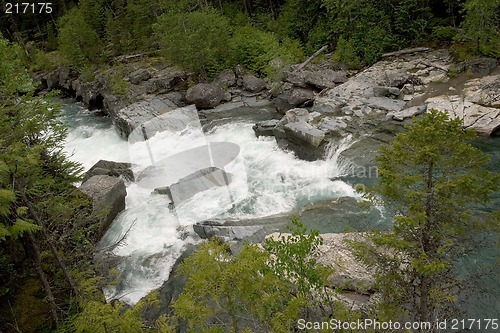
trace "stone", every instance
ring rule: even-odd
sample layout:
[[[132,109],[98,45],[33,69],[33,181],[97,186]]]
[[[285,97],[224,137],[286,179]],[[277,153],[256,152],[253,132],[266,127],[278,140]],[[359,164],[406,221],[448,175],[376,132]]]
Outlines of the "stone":
[[[266,89],[266,82],[262,79],[258,78],[255,76],[251,74],[247,74],[242,77],[242,85],[245,90],[254,93],[256,93]]]
[[[404,107],[406,103],[404,101],[391,99],[392,98],[382,97],[371,97],[366,100],[367,107],[368,106],[373,109],[396,112],[401,111]]]
[[[288,134],[289,140],[293,139],[289,137],[295,138],[315,148],[319,146],[323,141],[325,137],[325,132],[314,127],[306,123],[302,122],[295,122],[284,125],[285,132]]]
[[[467,87],[464,92],[466,100],[477,104],[489,107],[500,108],[500,74],[496,75],[486,76],[480,79],[473,80],[469,82]]]
[[[307,72],[305,71],[286,71],[284,75],[284,81],[288,82],[294,85],[295,86],[306,88],[307,86],[306,80],[306,76]]]
[[[199,83],[192,87],[187,90],[185,99],[186,98],[187,102],[191,104],[195,104],[199,108],[214,108],[225,98],[226,92],[220,85],[213,83]]]
[[[322,118],[318,125],[318,129],[325,131],[328,134],[338,134],[342,135],[343,131],[344,130],[348,127],[347,123],[341,118],[340,117],[336,118],[333,119],[329,117],[324,117],[326,118]]]
[[[129,77],[129,81],[133,84],[138,84],[142,82],[142,81],[146,81],[150,79],[151,77],[151,73],[146,69],[138,69],[130,74]]]
[[[167,194],[173,203],[177,205],[199,193],[215,187],[227,186],[231,181],[231,175],[223,170],[215,167],[209,167],[207,168],[201,169],[187,176],[182,178],[177,182],[165,188],[161,188],[156,190],[157,193]]]
[[[90,168],[84,175],[83,182],[87,181],[90,178],[95,175],[104,175],[116,177],[121,177],[126,180],[133,182],[134,180],[134,175],[131,169],[132,165],[131,163],[117,162],[104,160],[100,160]]]
[[[150,100],[134,103],[115,112],[111,112],[110,115],[116,129],[123,138],[127,139],[132,132],[138,127],[158,116],[178,107],[174,103],[164,96],[159,96]]]
[[[100,223],[98,233],[100,238],[105,233],[116,216],[125,209],[125,198],[127,194],[125,185],[122,179],[116,177],[105,175],[95,175],[90,178],[79,187],[80,190],[92,198],[93,204],[93,213],[100,219]]]
[[[307,72],[306,77],[306,83],[311,85],[319,89],[333,88],[335,87],[335,83],[333,80],[332,70],[326,70],[324,71]]]
[[[176,133],[181,131],[189,126],[196,127],[200,127],[198,112],[194,104],[185,107],[172,109],[154,117],[151,119],[141,124],[140,127],[136,127],[129,135],[128,139],[129,143],[133,143],[146,140],[152,137],[157,133],[166,131]]]
[[[447,112],[450,118],[458,118],[463,120],[463,127],[476,130],[477,134],[483,136],[488,136],[495,135],[500,128],[500,110],[496,108],[487,107],[464,100],[464,98],[456,95],[452,96],[443,95],[430,98],[426,100],[427,110],[436,109],[442,111]]]
[[[214,82],[224,87],[232,87],[236,85],[236,76],[233,70],[229,69],[225,69],[217,75],[216,80],[215,78]]]
[[[397,97],[400,95],[400,91],[399,89],[395,87],[377,86],[373,88],[373,92],[375,97]]]
[[[299,88],[294,88],[285,94],[287,99],[288,104],[289,104],[293,106],[299,106],[304,104],[308,102],[312,102],[313,101],[315,96],[314,91],[310,90],[311,89]]]
[[[279,121],[275,119],[271,120],[268,120],[259,122],[255,124],[252,128],[253,129],[256,136],[256,137],[265,136],[274,136],[273,132],[275,128]]]
[[[403,110],[398,112],[389,113],[388,116],[391,119],[398,121],[403,121],[411,118],[425,113],[427,109],[427,105],[421,105],[419,106],[414,106]]]
[[[312,110],[323,114],[340,115],[343,113],[342,108],[346,106],[346,102],[339,99],[324,97],[316,97]]]

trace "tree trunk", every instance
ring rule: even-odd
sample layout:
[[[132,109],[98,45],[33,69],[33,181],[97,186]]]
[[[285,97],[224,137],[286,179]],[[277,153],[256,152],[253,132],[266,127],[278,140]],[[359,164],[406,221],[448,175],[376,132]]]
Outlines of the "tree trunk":
[[[58,324],[58,317],[57,310],[58,308],[55,302],[55,298],[54,297],[47,278],[41,266],[42,262],[39,248],[33,235],[30,231],[29,233],[29,237],[33,250],[35,257],[35,263],[36,269],[45,292],[47,299],[49,303],[51,314],[53,320],[56,325]]]
[[[46,240],[62,271],[65,277],[72,289],[76,296],[80,296],[77,285],[71,275],[62,257],[53,243],[50,239],[44,226],[42,222],[31,203],[28,201],[26,196],[24,192],[21,192],[23,203],[27,206],[31,216],[38,226],[42,228],[41,230]]]

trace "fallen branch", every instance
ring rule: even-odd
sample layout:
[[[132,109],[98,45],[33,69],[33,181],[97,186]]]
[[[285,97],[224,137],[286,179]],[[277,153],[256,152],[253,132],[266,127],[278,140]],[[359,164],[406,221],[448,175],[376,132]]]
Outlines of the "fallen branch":
[[[116,61],[123,61],[132,59],[136,58],[141,57],[155,53],[157,52],[155,51],[148,51],[150,52],[146,52],[130,55],[124,55],[118,56],[113,59],[114,63]]]
[[[424,52],[429,50],[429,48],[423,47],[418,47],[416,48],[405,49],[398,51],[392,52],[383,54],[381,57],[382,58],[397,56],[419,52]]]
[[[309,63],[318,56],[325,50],[327,49],[328,45],[324,45],[306,60],[301,64],[299,65],[295,71],[299,71],[301,70]]]

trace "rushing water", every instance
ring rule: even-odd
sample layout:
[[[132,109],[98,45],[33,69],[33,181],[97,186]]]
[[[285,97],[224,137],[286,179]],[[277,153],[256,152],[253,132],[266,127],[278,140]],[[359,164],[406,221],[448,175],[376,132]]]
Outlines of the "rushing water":
[[[240,147],[239,157],[224,168],[232,175],[230,186],[212,189],[196,195],[185,202],[173,212],[168,209],[169,199],[165,196],[152,194],[152,190],[133,183],[127,184],[126,209],[118,216],[101,242],[102,247],[112,246],[122,239],[118,246],[113,247],[112,254],[118,258],[119,284],[106,289],[108,299],[121,299],[132,304],[167,280],[172,266],[187,244],[197,242],[198,238],[189,226],[198,221],[216,216],[232,218],[256,217],[291,211],[307,204],[342,196],[356,196],[352,187],[337,178],[342,172],[338,159],[339,152],[346,147],[346,142],[332,150],[331,156],[325,161],[308,162],[300,160],[278,148],[273,138],[256,138],[251,127],[255,123],[246,117],[228,122],[218,122],[216,126],[205,126],[208,130],[202,131],[200,127],[188,128],[182,131],[167,131],[156,135],[146,142],[129,143],[119,137],[108,119],[96,116],[78,104],[69,103],[64,105],[66,120],[70,128],[65,150],[87,169],[100,159],[116,161],[128,161],[134,163],[134,172],[137,176],[151,164],[152,159],[164,159],[189,150],[209,142],[232,142]],[[476,281],[479,291],[463,300],[469,318],[498,318],[500,311],[500,294],[499,273],[498,267],[492,271],[485,270]],[[478,253],[463,259],[461,267],[462,274],[474,274],[498,260],[500,250],[494,247],[495,238],[491,243]],[[489,138],[477,141],[477,146],[493,157],[488,168],[494,171],[500,170],[500,139]],[[500,208],[500,195],[497,193],[488,210]],[[265,110],[258,110],[261,118]]]
[[[169,199],[165,196],[152,194],[152,189],[142,187],[135,183],[127,184],[126,208],[115,220],[101,242],[102,247],[111,246],[127,235],[113,250],[113,255],[120,257],[118,269],[120,273],[120,284],[105,290],[109,299],[119,298],[133,304],[153,289],[158,288],[168,277],[172,266],[186,244],[198,241],[189,226],[196,222],[216,216],[230,218],[257,217],[292,211],[307,204],[344,196],[357,196],[352,187],[340,180],[334,180],[340,173],[337,163],[338,152],[325,161],[306,162],[298,159],[292,154],[278,149],[274,138],[256,138],[252,129],[253,121],[239,120],[214,127],[205,133],[198,127],[173,132],[167,131],[157,134],[146,142],[128,143],[120,138],[114,130],[110,121],[95,116],[91,112],[76,104],[65,104],[65,111],[70,132],[65,149],[88,170],[99,159],[134,162],[134,172],[137,176],[151,164],[151,159],[159,160],[180,154],[207,142],[232,142],[240,147],[239,157],[224,168],[233,177],[228,187],[218,187],[199,193],[185,202],[173,212],[168,209]],[[342,150],[342,144],[336,151]]]

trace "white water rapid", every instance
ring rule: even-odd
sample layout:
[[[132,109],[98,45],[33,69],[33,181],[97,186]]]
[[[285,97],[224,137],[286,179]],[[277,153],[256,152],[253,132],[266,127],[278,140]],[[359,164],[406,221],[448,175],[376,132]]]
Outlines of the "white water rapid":
[[[272,137],[256,138],[252,129],[253,123],[240,121],[218,126],[204,135],[199,128],[190,128],[175,132],[168,131],[156,134],[146,142],[129,143],[118,136],[110,121],[96,116],[81,106],[73,103],[64,104],[65,118],[70,128],[65,148],[73,160],[80,161],[87,170],[100,159],[135,163],[133,169],[136,176],[151,164],[152,158],[159,160],[184,152],[209,142],[227,142],[236,144],[240,149],[238,157],[223,169],[233,177],[228,187],[217,187],[197,194],[172,211],[168,209],[169,200],[167,196],[152,193],[152,189],[142,187],[135,183],[127,184],[126,208],[115,220],[101,242],[102,247],[111,246],[127,235],[112,251],[113,256],[119,257],[117,269],[120,277],[119,283],[106,289],[107,299],[120,299],[133,305],[150,291],[159,287],[167,280],[171,269],[186,244],[199,241],[191,227],[193,223],[217,216],[235,218],[265,216],[294,210],[307,204],[342,196],[357,196],[352,187],[340,180],[330,180],[340,175],[338,164],[338,153],[345,145],[337,148],[326,161],[307,162],[295,158],[293,154],[280,150]]]

